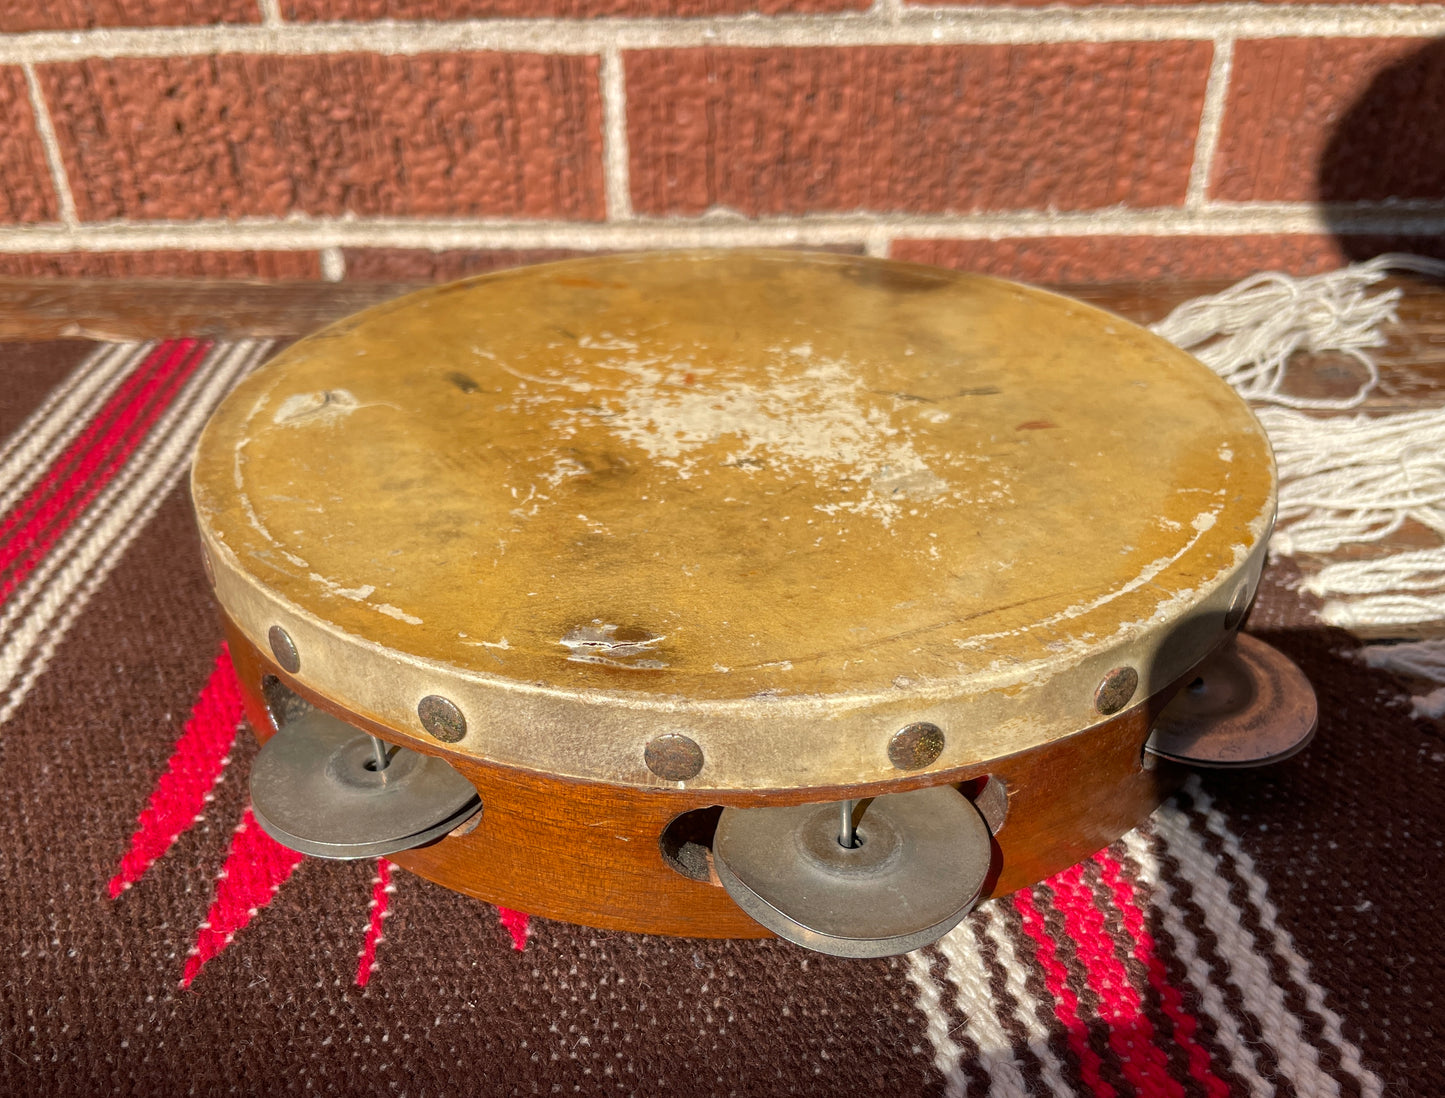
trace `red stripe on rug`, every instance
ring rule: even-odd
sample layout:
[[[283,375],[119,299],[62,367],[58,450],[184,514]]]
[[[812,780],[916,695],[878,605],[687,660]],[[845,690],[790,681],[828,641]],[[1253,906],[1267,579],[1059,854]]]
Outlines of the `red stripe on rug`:
[[[185,963],[181,986],[188,987],[206,963],[221,952],[261,909],[268,904],[304,856],[285,847],[261,830],[248,806],[233,836],[230,851],[218,878],[216,894],[205,920],[198,929],[197,938]]]
[[[1082,880],[1082,865],[1075,865],[1052,878],[1049,882],[1054,891],[1056,906],[1064,917],[1066,932],[1075,945],[1091,987],[1099,994],[1101,1019],[1108,1025],[1108,1044],[1118,1058],[1125,1078],[1140,1094],[1183,1098],[1184,1088],[1169,1074],[1166,1054],[1156,1045],[1154,1026],[1145,1011],[1138,993],[1116,953],[1101,910],[1095,903],[1092,891]]]
[[[1230,1086],[1213,1073],[1210,1052],[1195,1039],[1199,1022],[1185,1006],[1181,992],[1171,984],[1163,962],[1156,953],[1154,940],[1147,928],[1135,889],[1121,871],[1120,863],[1104,850],[1093,859],[1100,869],[1100,875],[1122,916],[1125,927],[1134,942],[1133,956],[1147,971],[1149,982],[1173,1028],[1174,1041],[1185,1051],[1191,1075],[1211,1098],[1229,1098]]]
[[[125,386],[129,402],[120,407],[121,392],[112,397],[104,416],[116,405],[114,420],[103,432],[99,430],[102,416],[62,456],[0,526],[0,536],[9,538],[0,547],[0,570],[11,569],[10,575],[0,584],[0,600],[7,596],[19,585],[88,504],[116,474],[203,359],[211,345],[188,340],[162,346],[172,350],[134,394]]]
[[[355,984],[361,988],[367,985],[376,966],[376,950],[383,938],[383,925],[388,913],[390,895],[394,890],[391,880],[391,863],[385,858],[378,858],[377,873],[374,879],[369,921],[360,955]]]
[[[529,915],[510,909],[498,907],[498,912],[501,923],[509,932],[513,941],[514,949],[518,951],[524,950],[529,936],[529,928],[530,920]]]
[[[133,377],[138,382],[145,377],[137,393],[129,383],[115,395],[83,435],[58,459],[0,527],[0,535],[11,534],[0,548],[0,570],[13,566],[13,573],[0,588],[0,599],[15,588],[90,502],[117,473],[210,350],[211,344],[187,340],[164,344],[146,361],[156,365],[146,377],[143,366]],[[18,529],[14,524],[29,511],[29,515]],[[103,431],[99,427],[113,419]]]
[[[46,497],[55,484],[66,481],[69,469],[95,444],[97,437],[110,430],[117,416],[132,403],[137,391],[156,378],[164,364],[175,360],[175,343],[169,341],[159,345],[127,375],[96,412],[85,427],[50,464],[43,475],[0,523],[0,541],[4,540],[15,526],[30,514]]]
[[[1056,1017],[1066,1032],[1068,1044],[1079,1064],[1080,1075],[1093,1094],[1102,1098],[1114,1098],[1116,1090],[1102,1078],[1100,1071],[1102,1062],[1089,1043],[1086,1026],[1080,1017],[1078,998],[1068,986],[1068,972],[1045,925],[1044,917],[1033,901],[1032,890],[1025,889],[1014,894],[1014,905],[1022,917],[1024,930],[1035,945],[1036,961],[1043,971],[1045,984],[1054,1000]]]
[[[108,887],[112,900],[128,889],[197,820],[224,772],[243,714],[241,690],[224,643],[213,669],[198,698],[146,808],[141,813],[129,847]]]

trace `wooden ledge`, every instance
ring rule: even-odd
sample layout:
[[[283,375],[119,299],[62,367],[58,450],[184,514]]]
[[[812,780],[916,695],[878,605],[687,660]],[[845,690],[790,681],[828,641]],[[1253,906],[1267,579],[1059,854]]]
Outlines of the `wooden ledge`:
[[[140,340],[184,336],[224,339],[249,337],[296,338],[361,309],[423,287],[421,283],[350,283],[171,280],[0,280],[0,341],[25,341],[51,339]],[[1223,288],[1228,282],[1063,286],[1061,290],[1144,323],[1159,319],[1181,301]]]
[[[0,341],[28,341],[52,339],[141,340],[185,336],[220,339],[255,337],[293,340],[347,315],[422,287],[413,283],[321,282],[275,283],[235,281],[163,280],[0,280]],[[1445,390],[1445,287],[1417,280],[1394,280],[1385,284],[1405,287],[1399,323],[1392,328],[1387,346],[1375,353],[1383,374],[1380,386],[1363,407],[1372,411],[1402,410],[1437,402]],[[1179,303],[1227,287],[1226,281],[1061,286],[1061,291],[1144,324],[1159,320]],[[1327,396],[1348,393],[1359,383],[1361,366],[1347,355],[1304,355],[1293,372],[1300,395]]]

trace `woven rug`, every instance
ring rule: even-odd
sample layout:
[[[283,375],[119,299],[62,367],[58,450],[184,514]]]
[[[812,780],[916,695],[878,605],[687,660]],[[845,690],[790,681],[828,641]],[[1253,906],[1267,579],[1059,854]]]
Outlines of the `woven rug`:
[[[1440,881],[1445,865],[1445,750],[1439,722],[1411,717],[1407,686],[1355,659],[1350,635],[1320,627],[1288,564],[1271,568],[1248,627],[1297,660],[1321,694],[1321,733],[1302,757],[1265,771],[1205,776],[1123,841],[1039,887],[983,905],[937,946],[885,961],[841,961],[773,941],[698,941],[600,932],[496,909],[434,886],[384,862],[332,863],[284,852],[251,822],[244,792],[255,741],[245,725],[201,563],[183,480],[194,437],[221,394],[270,351],[265,343],[175,341],[143,345],[72,342],[0,346],[0,711],[0,1075],[5,1093],[776,1094],[1122,1095],[1422,1095],[1442,1092]]]

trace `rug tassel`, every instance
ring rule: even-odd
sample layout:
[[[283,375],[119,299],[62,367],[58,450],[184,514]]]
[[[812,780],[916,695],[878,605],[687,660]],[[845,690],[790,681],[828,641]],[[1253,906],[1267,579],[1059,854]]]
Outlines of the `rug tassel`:
[[[1359,650],[1358,657],[1371,667],[1394,673],[1445,684],[1445,639],[1435,638],[1422,641],[1369,645]],[[1445,685],[1424,695],[1412,696],[1412,714],[1417,717],[1437,719],[1445,715]]]
[[[1273,446],[1280,476],[1279,512],[1270,552],[1285,555],[1326,555],[1343,548],[1381,543],[1410,521],[1428,527],[1442,540],[1439,547],[1326,564],[1305,576],[1304,589],[1324,599],[1321,620],[1340,627],[1411,625],[1445,620],[1445,449],[1445,407],[1398,414],[1319,418],[1305,412],[1357,408],[1379,382],[1370,349],[1385,345],[1384,325],[1395,320],[1402,291],[1397,287],[1371,296],[1368,291],[1395,270],[1445,277],[1445,261],[1391,254],[1329,273],[1301,278],[1271,272],[1252,277],[1221,293],[1183,303],[1152,330],[1199,357],[1253,403]],[[1367,377],[1350,397],[1329,400],[1295,397],[1284,391],[1292,356],[1298,351],[1346,353],[1362,363]]]

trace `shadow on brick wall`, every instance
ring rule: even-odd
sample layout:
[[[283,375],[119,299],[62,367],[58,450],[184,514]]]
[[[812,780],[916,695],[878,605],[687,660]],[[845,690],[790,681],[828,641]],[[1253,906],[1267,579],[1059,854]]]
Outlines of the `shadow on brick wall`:
[[[1445,233],[1361,233],[1343,204],[1360,202],[1445,205],[1445,39],[1438,39],[1382,69],[1353,104],[1340,117],[1320,157],[1317,175],[1317,194],[1341,250],[1352,261],[1366,259],[1387,251],[1406,251],[1445,259]]]

